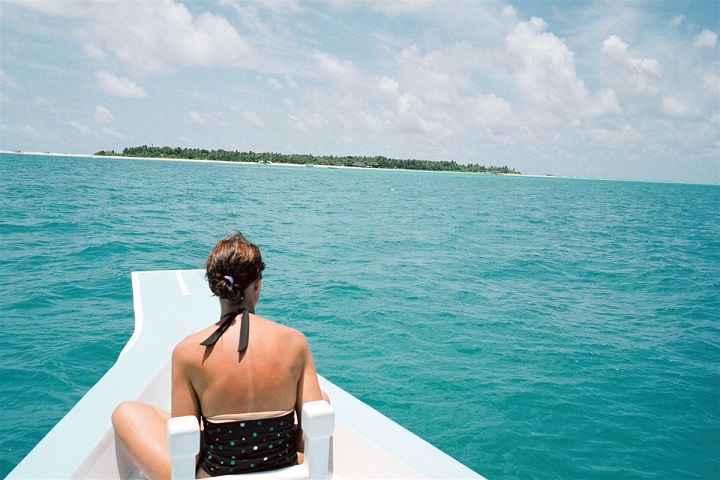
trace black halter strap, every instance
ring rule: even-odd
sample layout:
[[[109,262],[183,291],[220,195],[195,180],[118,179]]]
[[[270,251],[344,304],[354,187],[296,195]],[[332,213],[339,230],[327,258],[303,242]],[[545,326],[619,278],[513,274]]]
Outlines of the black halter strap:
[[[229,327],[236,316],[242,312],[241,327],[239,341],[238,352],[243,352],[247,349],[249,334],[249,311],[246,307],[229,313],[221,317],[221,324],[216,331],[211,334],[207,339],[200,343],[200,345],[207,346],[213,346]]]

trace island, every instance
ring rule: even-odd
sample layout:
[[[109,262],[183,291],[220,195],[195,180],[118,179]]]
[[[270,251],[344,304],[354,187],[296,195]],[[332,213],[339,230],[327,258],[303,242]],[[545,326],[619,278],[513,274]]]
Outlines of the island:
[[[459,164],[454,161],[438,161],[407,159],[394,159],[381,156],[335,156],[300,154],[261,153],[249,151],[245,152],[235,151],[172,147],[167,146],[161,147],[143,145],[136,147],[129,147],[120,152],[109,150],[98,151],[93,155],[100,156],[113,156],[178,159],[226,161],[231,162],[262,163],[281,163],[312,166],[327,166],[369,168],[459,172],[496,174],[520,174],[520,172],[506,166],[485,166],[477,164]]]

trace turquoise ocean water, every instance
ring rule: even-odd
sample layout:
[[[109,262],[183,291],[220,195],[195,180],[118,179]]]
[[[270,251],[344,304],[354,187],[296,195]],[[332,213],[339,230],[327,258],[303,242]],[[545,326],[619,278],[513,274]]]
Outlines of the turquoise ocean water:
[[[591,479],[720,478],[720,190],[718,186],[254,165],[0,154],[0,476],[5,476],[113,363],[133,330],[130,272],[137,270],[200,268],[215,240],[238,229],[261,246],[267,265],[258,313],[298,328],[307,334],[321,374],[490,479],[536,478]]]

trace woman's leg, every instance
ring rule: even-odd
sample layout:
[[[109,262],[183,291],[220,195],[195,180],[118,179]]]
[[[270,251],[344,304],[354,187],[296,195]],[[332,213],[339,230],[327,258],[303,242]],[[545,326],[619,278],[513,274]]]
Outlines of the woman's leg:
[[[114,411],[112,415],[112,420],[117,437],[125,447],[134,462],[148,479],[161,478],[165,479],[170,478],[171,464],[167,441],[167,422],[170,417],[169,413],[152,405],[133,401],[128,401],[120,404]]]

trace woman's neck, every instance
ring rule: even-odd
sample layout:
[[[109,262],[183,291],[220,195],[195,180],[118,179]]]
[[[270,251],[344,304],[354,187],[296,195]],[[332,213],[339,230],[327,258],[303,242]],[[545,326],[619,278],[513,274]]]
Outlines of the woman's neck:
[[[244,301],[239,303],[233,303],[221,302],[221,317],[225,316],[232,312],[237,311],[242,311],[244,308],[251,312],[254,312],[254,305],[251,305],[249,301]]]

